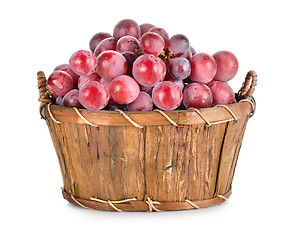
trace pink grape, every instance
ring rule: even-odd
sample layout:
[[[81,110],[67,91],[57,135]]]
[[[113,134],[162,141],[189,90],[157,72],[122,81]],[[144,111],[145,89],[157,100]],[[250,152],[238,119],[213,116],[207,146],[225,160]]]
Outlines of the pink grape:
[[[103,52],[109,50],[116,50],[116,46],[117,42],[113,37],[108,37],[110,38],[106,38],[99,43],[94,52],[94,54],[96,57],[102,53]]]
[[[168,45],[169,39],[169,37],[168,33],[162,28],[154,27],[150,29],[149,32],[153,32],[159,34],[163,39],[165,43],[165,49]]]
[[[123,36],[125,37],[121,37],[117,42],[116,47],[116,51],[120,52],[121,53],[128,51],[135,52],[136,49],[140,49],[139,45],[139,41],[134,37],[130,36]]]
[[[179,86],[173,83],[168,81],[164,81],[164,82],[159,83],[153,88],[152,95],[152,99],[155,105],[159,108],[163,110],[173,110],[180,106],[183,96],[182,91]]]
[[[235,55],[232,53],[228,51],[220,51],[213,54],[213,56],[217,65],[217,71],[215,77],[214,75],[214,79],[219,81],[226,82],[234,78],[237,73],[239,64],[237,59]]]
[[[80,75],[88,75],[95,71],[96,63],[96,59],[94,55],[90,52],[85,50],[78,50],[80,51],[76,51],[71,57],[69,61],[70,68],[77,74]]]
[[[140,35],[140,28],[137,23],[133,20],[129,19],[124,19],[117,23],[113,31],[113,37],[117,40],[124,36],[132,36],[138,39],[139,39]]]
[[[210,82],[212,80],[216,73],[216,69],[217,69],[216,63],[213,57],[205,53],[198,53],[193,56],[190,60],[191,70],[190,79],[195,82],[206,83]]]
[[[168,68],[168,69],[172,77],[177,80],[182,80],[186,78],[190,75],[191,71],[191,67],[189,61],[185,58],[175,58],[169,63]]]
[[[164,40],[159,34],[151,32],[147,32],[141,37],[140,42],[140,50],[146,54],[153,54],[154,56],[158,56],[162,51],[164,48],[165,44]]]
[[[98,32],[100,33],[96,33],[91,39],[89,43],[89,46],[92,53],[94,53],[95,50],[98,44],[103,40],[107,38],[112,37],[112,35],[108,33],[104,32]]]
[[[195,108],[204,108],[209,107],[212,105],[213,101],[213,96],[211,91],[209,87],[204,84],[200,83],[191,83],[184,89],[183,96],[183,103],[186,108],[194,107]]]
[[[84,106],[86,109],[93,110],[99,110],[103,108],[107,105],[109,99],[109,95],[108,91],[103,85],[98,82],[94,81],[84,84],[82,87],[79,91],[79,101],[83,107]]]
[[[85,83],[92,81],[96,81],[99,82],[101,78],[98,74],[94,72],[95,73],[91,73],[90,75],[85,76],[81,76],[78,81],[78,86],[79,90]]]
[[[152,111],[153,107],[153,103],[151,97],[148,93],[144,92],[140,92],[137,98],[132,102],[128,104],[127,103],[127,107],[128,111]]]
[[[77,89],[74,89],[70,90],[68,93],[67,92],[63,98],[63,106],[68,107],[70,107],[83,108],[79,101],[78,97],[79,95],[79,90]]]
[[[134,61],[139,57],[139,55],[133,52],[127,51],[125,52],[122,53],[122,54],[126,59],[128,67],[127,68],[127,74],[131,76],[132,76],[132,69]]]
[[[147,23],[143,23],[145,24],[142,24],[138,27],[140,27],[141,36],[147,32],[152,28],[155,27],[153,24]]]
[[[137,81],[140,84],[147,87],[152,87],[154,86],[158,83],[164,80],[166,73],[166,68],[165,64],[160,58],[150,54],[144,54],[146,55],[142,55],[136,59],[133,65],[132,73],[134,77]]]
[[[63,71],[67,72],[72,78],[73,80],[73,84],[74,88],[76,88],[78,83],[78,80],[80,76],[73,72],[70,67],[69,64],[60,64],[62,65],[57,65],[59,66],[55,67],[54,71],[60,70]]]
[[[111,80],[116,77],[122,75],[126,74],[127,68],[127,62],[124,56],[121,54],[115,51],[110,50],[108,51],[102,52],[97,58],[97,72],[99,75],[107,80]]]
[[[227,83],[218,81],[214,81],[207,85],[210,87],[213,97],[213,101],[215,105],[221,104],[222,105],[226,105],[231,104],[236,102],[235,97],[234,91],[233,90]]]
[[[188,50],[190,46],[189,41],[187,37],[181,34],[177,34],[177,35],[172,36],[169,40],[167,48],[169,52],[171,52],[173,55],[173,57],[178,57],[184,54]]]
[[[138,83],[132,78],[126,75],[122,75],[113,79],[110,85],[110,92],[111,96],[116,103],[121,104],[128,104],[134,101],[138,96],[140,91]]]
[[[51,93],[52,93],[58,97],[59,96],[63,96],[69,91],[73,88],[73,80],[71,76],[67,73],[63,71],[57,70],[59,71],[54,71],[49,77],[47,81],[47,86]]]

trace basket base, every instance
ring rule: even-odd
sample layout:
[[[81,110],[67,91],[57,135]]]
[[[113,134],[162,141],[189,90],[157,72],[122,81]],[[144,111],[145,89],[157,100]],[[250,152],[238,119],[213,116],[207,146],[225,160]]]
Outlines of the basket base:
[[[217,195],[215,198],[191,202],[191,201],[187,200],[183,202],[160,202],[152,200],[148,197],[146,201],[142,201],[134,199],[129,199],[117,201],[104,200],[98,199],[92,199],[90,200],[86,199],[82,199],[74,196],[63,189],[62,190],[63,198],[73,204],[89,209],[95,209],[109,211],[168,211],[181,210],[198,209],[220,204],[227,200],[231,194],[231,189],[226,193],[221,195]]]

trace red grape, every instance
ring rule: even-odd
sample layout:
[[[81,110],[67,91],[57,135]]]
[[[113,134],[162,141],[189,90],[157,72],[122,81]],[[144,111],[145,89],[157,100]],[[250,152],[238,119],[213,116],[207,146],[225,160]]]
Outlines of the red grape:
[[[162,28],[154,27],[150,29],[149,32],[153,32],[159,34],[163,39],[165,43],[165,49],[168,45],[169,37],[168,33]]]
[[[213,97],[213,101],[215,105],[222,104],[222,105],[226,105],[231,104],[235,102],[235,95],[232,88],[226,83],[224,82],[216,81],[211,82],[213,83],[208,84],[212,92]]]
[[[232,53],[228,51],[220,51],[213,54],[213,56],[217,65],[217,71],[215,77],[214,75],[214,79],[219,81],[226,82],[232,79],[236,74],[238,70],[238,61],[235,55]]]
[[[183,96],[182,91],[179,86],[173,83],[168,81],[164,81],[164,82],[159,83],[153,88],[152,95],[152,99],[155,105],[159,108],[163,110],[173,110],[177,108],[181,104]]]
[[[164,49],[165,43],[163,39],[159,34],[150,32],[147,32],[141,37],[140,42],[140,50],[146,54],[152,54],[156,56],[158,56],[162,51]]]
[[[117,23],[113,31],[113,37],[117,40],[124,36],[132,36],[138,39],[139,39],[140,35],[140,28],[136,22],[130,19],[124,19]]]
[[[108,91],[103,85],[98,82],[94,81],[84,84],[82,87],[79,91],[79,101],[83,107],[84,106],[86,109],[93,110],[99,110],[103,108],[107,105],[109,99],[109,95]]]
[[[109,90],[111,82],[111,80],[107,80],[103,78],[100,79],[102,80],[98,81],[103,85],[105,86],[109,93],[109,99],[108,104],[115,104],[114,100],[112,98]]]
[[[70,68],[77,74],[80,75],[88,75],[95,71],[96,63],[96,59],[94,55],[90,52],[85,50],[79,50],[72,55],[69,61]]]
[[[148,93],[144,92],[140,92],[137,98],[132,102],[127,105],[127,106],[128,111],[152,111],[153,107],[153,103],[151,97]]]
[[[62,65],[58,65],[54,70],[55,71],[59,70],[67,72],[72,78],[73,80],[73,84],[74,88],[76,88],[78,83],[78,80],[80,76],[73,72],[70,68],[69,64],[60,64]]]
[[[62,96],[58,96],[56,99],[55,104],[58,105],[63,106],[63,97]]]
[[[141,85],[149,87],[153,87],[154,86],[158,83],[164,80],[166,73],[166,68],[165,64],[160,58],[150,54],[144,54],[146,55],[142,55],[136,59],[133,65],[132,73],[134,77]]]
[[[136,99],[139,94],[140,91],[138,83],[132,78],[126,75],[122,75],[113,79],[110,85],[110,92],[111,96],[116,103],[121,104],[128,104],[132,102]]]
[[[177,80],[182,80],[186,78],[190,75],[191,71],[191,67],[189,61],[185,58],[175,58],[169,63],[168,68],[168,69],[172,77]]]
[[[78,97],[79,95],[79,90],[77,89],[74,89],[70,90],[68,93],[67,92],[63,98],[63,106],[68,107],[70,107],[83,108],[79,101]]]
[[[152,93],[152,91],[153,87],[149,87],[141,85],[139,85],[140,87],[140,91],[148,93],[150,96]]]
[[[108,33],[104,32],[100,32],[96,34],[91,38],[91,39],[89,43],[89,46],[92,53],[94,53],[95,50],[97,46],[100,42],[106,38],[112,37],[112,35]]]
[[[140,27],[141,36],[147,32],[152,28],[155,27],[153,24],[145,23],[143,24],[142,24],[138,27]]]
[[[177,35],[172,36],[169,40],[167,48],[169,52],[171,52],[173,55],[173,57],[178,57],[184,54],[188,50],[190,46],[189,41],[187,37],[181,34],[177,34]]]
[[[136,49],[140,49],[139,45],[139,41],[135,37],[129,36],[123,36],[125,37],[121,37],[117,42],[116,47],[116,51],[120,52],[121,53],[128,51],[135,52]]]
[[[98,74],[94,72],[95,73],[91,73],[90,75],[85,76],[81,76],[78,81],[78,86],[79,90],[85,83],[92,81],[96,81],[99,82],[101,78]]]
[[[117,76],[125,74],[127,70],[127,62],[125,58],[122,54],[115,51],[110,50],[108,51],[102,52],[97,58],[97,72],[99,75],[107,80],[111,80]]]
[[[127,68],[127,74],[131,76],[132,76],[132,67],[134,62],[139,56],[139,55],[133,52],[127,51],[125,52],[122,53],[122,54],[126,59],[128,67]]]
[[[181,80],[177,80],[172,77],[168,71],[164,80],[165,81],[169,81],[173,83],[174,83],[179,86],[182,91],[184,88],[184,82]]]
[[[184,89],[183,96],[183,103],[186,108],[194,107],[195,108],[204,108],[209,107],[212,105],[213,99],[212,93],[209,87],[204,84],[200,83],[191,83]]]
[[[193,47],[190,46],[188,50],[180,57],[182,57],[187,58],[185,59],[190,60],[192,56],[196,54],[196,52]]]
[[[206,83],[210,82],[213,78],[215,76],[217,67],[216,68],[216,63],[213,57],[207,54],[203,53],[198,53],[193,56],[190,60],[191,70],[190,79],[195,82]]]
[[[69,91],[73,88],[73,80],[71,76],[67,73],[63,71],[57,70],[59,71],[54,71],[49,77],[47,81],[47,86],[51,93],[52,93],[58,97],[59,96],[63,96]]]
[[[113,37],[108,37],[110,38],[107,38],[101,41],[96,48],[94,52],[94,54],[96,57],[102,53],[103,52],[109,50],[116,50],[116,46],[117,42]]]

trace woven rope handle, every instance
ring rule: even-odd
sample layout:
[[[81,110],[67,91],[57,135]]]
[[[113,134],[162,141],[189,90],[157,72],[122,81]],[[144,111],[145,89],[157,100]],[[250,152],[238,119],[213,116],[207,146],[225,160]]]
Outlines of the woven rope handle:
[[[47,88],[47,81],[44,72],[40,71],[37,74],[38,84],[39,96],[38,100],[41,102],[39,111],[42,119],[43,117],[45,120],[45,116],[43,112],[44,106],[52,102],[52,97],[51,99],[50,94]]]
[[[239,99],[250,98],[251,98],[257,84],[257,73],[254,71],[252,70],[248,72],[241,88],[238,93]]]

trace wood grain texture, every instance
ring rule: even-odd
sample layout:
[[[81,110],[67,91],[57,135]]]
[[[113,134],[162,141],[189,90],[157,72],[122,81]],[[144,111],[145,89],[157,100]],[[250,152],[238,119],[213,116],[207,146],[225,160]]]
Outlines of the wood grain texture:
[[[197,114],[186,111],[177,112],[169,114],[172,118],[185,123],[193,123],[187,125],[173,126],[157,113],[146,113],[147,117],[141,123],[144,127],[143,129],[132,126],[120,115],[113,112],[107,113],[98,113],[86,111],[81,112],[92,122],[98,124],[99,116],[109,115],[110,120],[102,121],[106,124],[95,127],[83,123],[81,119],[70,109],[51,106],[52,111],[56,119],[60,119],[61,124],[54,122],[46,110],[46,120],[59,161],[60,167],[62,173],[65,191],[84,201],[94,197],[105,200],[117,200],[135,198],[139,201],[145,202],[148,197],[156,201],[174,204],[166,205],[167,210],[172,210],[172,205],[177,209],[188,209],[187,204],[177,206],[176,202],[183,202],[187,199],[196,202],[211,200],[230,191],[239,152],[251,108],[248,102],[233,104],[233,108],[237,113],[238,121],[235,122],[228,112],[221,108],[210,110],[205,110],[204,114],[219,122],[208,127]],[[135,119],[146,114],[131,113],[131,118]],[[96,204],[100,209],[105,208],[100,204]],[[114,117],[119,120],[116,127]],[[157,120],[163,124],[153,124]],[[139,202],[139,210],[143,208]],[[220,120],[215,114],[221,116]],[[107,122],[112,124],[106,126]],[[153,115],[154,119],[149,116]]]

